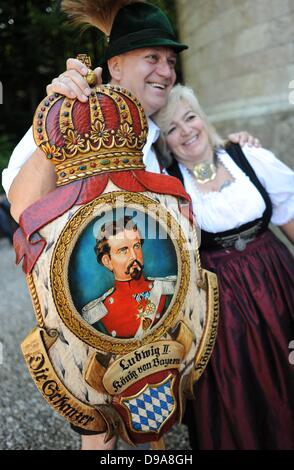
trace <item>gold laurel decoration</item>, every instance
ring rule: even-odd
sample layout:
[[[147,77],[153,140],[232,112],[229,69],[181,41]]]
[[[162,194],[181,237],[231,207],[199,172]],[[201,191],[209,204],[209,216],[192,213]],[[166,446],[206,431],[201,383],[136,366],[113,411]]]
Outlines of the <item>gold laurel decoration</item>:
[[[75,336],[85,343],[101,351],[122,355],[151,342],[158,340],[173,326],[181,310],[186,297],[190,280],[190,261],[189,252],[186,247],[186,238],[181,228],[169,212],[164,209],[158,202],[142,194],[132,193],[121,191],[116,191],[102,195],[79,209],[68,222],[61,233],[55,247],[51,261],[50,276],[53,297],[58,314],[63,322]],[[67,275],[70,256],[80,235],[85,228],[97,215],[97,207],[102,212],[105,205],[109,208],[118,207],[120,197],[124,199],[121,207],[131,207],[142,211],[143,208],[161,224],[166,223],[165,229],[173,242],[177,257],[178,273],[177,291],[174,295],[171,303],[164,315],[163,319],[148,333],[140,339],[123,339],[113,338],[98,331],[85,321],[75,307],[72,300],[69,288]]]
[[[40,328],[45,328],[45,325],[43,317],[40,303],[35,285],[33,275],[29,273],[26,277],[27,283],[31,298],[36,318],[38,324]]]

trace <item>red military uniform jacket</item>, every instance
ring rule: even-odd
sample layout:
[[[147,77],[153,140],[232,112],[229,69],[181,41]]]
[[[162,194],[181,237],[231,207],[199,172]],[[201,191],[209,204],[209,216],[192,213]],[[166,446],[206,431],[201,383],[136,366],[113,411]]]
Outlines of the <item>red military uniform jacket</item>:
[[[132,337],[139,336],[144,331],[155,325],[165,311],[170,301],[174,290],[175,280],[174,276],[164,278],[146,279],[142,276],[139,280],[123,281],[115,281],[115,286],[104,294],[103,296],[87,304],[82,310],[83,317],[92,324],[99,322],[98,328],[107,333],[115,337]]]

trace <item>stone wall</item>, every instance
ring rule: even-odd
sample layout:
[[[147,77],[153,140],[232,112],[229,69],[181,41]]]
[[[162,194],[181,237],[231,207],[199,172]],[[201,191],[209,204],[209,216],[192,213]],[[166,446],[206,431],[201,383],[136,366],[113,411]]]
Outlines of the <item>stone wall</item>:
[[[194,88],[204,109],[220,133],[225,136],[229,132],[245,129],[259,137],[264,147],[271,149],[290,166],[294,167],[294,0],[176,0],[178,12],[180,37],[182,41],[188,43],[190,48],[182,54],[183,75],[185,83]]]
[[[263,147],[270,149],[282,160],[294,169],[294,0],[175,0],[178,14],[178,23],[181,40],[191,47],[182,54],[183,75],[185,83],[193,88],[197,93],[199,100],[210,119],[222,136],[227,136],[231,131],[247,130],[260,139]],[[294,251],[280,231],[274,230],[289,247],[294,255]]]

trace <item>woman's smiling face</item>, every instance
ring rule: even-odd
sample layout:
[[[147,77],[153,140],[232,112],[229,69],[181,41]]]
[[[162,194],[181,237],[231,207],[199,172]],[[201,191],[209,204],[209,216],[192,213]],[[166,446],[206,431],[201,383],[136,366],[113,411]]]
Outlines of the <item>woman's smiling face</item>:
[[[192,166],[206,159],[209,154],[210,156],[211,147],[209,142],[208,133],[201,117],[194,112],[191,106],[188,102],[181,100],[175,110],[172,120],[165,133],[167,145],[178,161],[188,167]]]

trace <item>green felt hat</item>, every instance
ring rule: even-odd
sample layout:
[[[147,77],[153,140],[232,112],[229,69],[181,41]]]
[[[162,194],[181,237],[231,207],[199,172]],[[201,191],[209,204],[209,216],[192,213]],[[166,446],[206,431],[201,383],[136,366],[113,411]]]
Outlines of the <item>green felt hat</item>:
[[[114,56],[140,48],[161,46],[170,47],[178,54],[189,47],[178,42],[171,24],[167,17],[160,8],[154,5],[147,3],[138,2],[122,7],[118,12],[113,23],[108,45],[104,57],[104,62]]]

